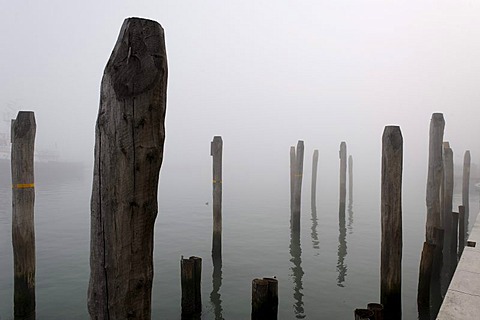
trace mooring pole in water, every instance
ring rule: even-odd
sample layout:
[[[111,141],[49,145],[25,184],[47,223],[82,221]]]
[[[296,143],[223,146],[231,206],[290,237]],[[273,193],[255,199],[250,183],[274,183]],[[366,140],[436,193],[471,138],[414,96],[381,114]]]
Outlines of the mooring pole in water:
[[[163,28],[155,21],[138,18],[127,18],[122,25],[119,36],[105,69],[102,79],[100,105],[96,126],[95,153],[93,184],[91,204],[90,279],[88,293],[88,309],[91,319],[151,319],[151,295],[153,276],[154,225],[158,210],[157,205],[159,173],[162,161],[165,132],[164,122],[166,109],[167,61]]]
[[[340,181],[339,186],[340,184],[339,191],[339,212],[344,215],[345,214],[346,200],[346,181],[347,159],[347,148],[346,144],[343,140],[340,145],[339,155],[340,163]]]
[[[354,319],[357,320],[375,320],[373,311],[368,309],[355,309],[354,312]]]
[[[35,246],[34,209],[35,194],[34,183],[34,149],[36,130],[36,124],[34,112],[21,111],[17,114],[17,118],[12,122],[11,133],[11,139],[12,143],[11,150],[12,196],[12,240],[14,259],[14,315],[15,319],[23,319],[34,320],[36,316],[35,311],[36,302],[35,295],[35,273],[36,269]]]
[[[222,253],[222,163],[223,141],[221,136],[215,136],[211,144],[211,155],[213,158],[213,170],[212,168],[213,176],[213,228],[212,251],[212,257],[216,258],[221,257]]]
[[[384,320],[384,309],[382,304],[378,303],[368,303],[367,305],[367,309],[373,311],[374,315],[374,320]]]
[[[419,270],[419,277],[417,297],[417,305],[418,311],[420,316],[419,319],[430,319],[430,296],[431,278],[434,256],[436,245],[425,241],[423,245]]]
[[[453,152],[450,146],[449,142],[443,142],[443,158],[444,172],[442,202],[443,206],[442,215],[442,224],[444,229],[443,260],[442,295],[444,295],[448,288],[448,284],[452,276],[453,276],[452,253],[456,256],[456,249],[452,252],[452,248],[453,240],[456,244],[456,235],[454,240],[453,238],[454,235],[452,227],[453,225],[452,214],[453,189],[454,187],[454,173]]]
[[[277,319],[278,311],[278,280],[274,278],[268,278],[258,279],[259,278],[252,280],[252,304],[251,319],[254,320],[272,319],[273,320]]]
[[[463,171],[462,192],[462,204],[464,207],[464,212],[465,236],[466,240],[468,237],[469,231],[469,196],[470,174],[471,156],[469,150],[467,150],[464,155]]]
[[[454,273],[457,266],[458,260],[457,250],[458,242],[457,243],[458,237],[459,213],[457,212],[452,212],[452,231],[450,247],[450,261],[452,269],[452,271],[450,275],[450,279],[452,278]]]
[[[202,310],[201,291],[201,282],[202,260],[200,257],[191,256],[191,257],[187,259],[181,258],[180,267],[181,265],[181,286],[182,296],[181,300],[182,314],[182,318],[187,318],[193,316],[200,315]]]
[[[402,179],[403,157],[403,137],[399,126],[386,126],[383,133],[382,142],[381,208],[381,227],[382,231],[381,252],[381,302],[384,307],[386,319],[401,319],[401,283],[402,239]]]
[[[301,191],[303,176],[304,149],[304,142],[300,139],[297,144],[296,152],[295,167],[295,174],[294,197],[294,208],[291,219],[291,226],[294,232],[300,232],[300,224],[301,202]]]
[[[459,220],[458,227],[459,225],[458,245],[458,259],[460,258],[463,252],[465,245],[466,238],[465,237],[465,207],[462,205],[458,207],[459,209]]]
[[[294,208],[295,202],[295,181],[296,161],[296,153],[295,146],[291,146],[290,149],[290,193],[291,197],[290,200],[291,216],[292,214],[291,220],[293,217]]]
[[[312,212],[315,210],[316,206],[316,191],[317,181],[318,161],[318,150],[314,150],[312,162],[312,169],[311,190],[311,206]]]
[[[439,245],[436,246],[434,252],[433,265],[432,269],[430,286],[431,296],[431,313],[436,316],[438,312],[443,301],[441,286],[441,273],[443,261],[443,254],[442,250],[443,248],[443,244],[440,248],[440,245],[444,243],[444,228],[433,228],[434,238],[438,240]]]
[[[349,193],[348,191],[349,197],[349,203],[352,203],[353,199],[353,159],[352,155],[349,155],[348,160],[348,179]]]

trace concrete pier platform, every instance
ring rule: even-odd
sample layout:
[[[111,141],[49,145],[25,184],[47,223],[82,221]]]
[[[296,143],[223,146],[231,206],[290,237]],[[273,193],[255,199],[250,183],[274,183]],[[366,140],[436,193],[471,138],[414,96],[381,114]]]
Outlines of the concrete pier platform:
[[[448,289],[447,293],[444,299],[443,303],[437,316],[437,320],[465,319],[463,320],[473,319],[477,320],[480,319],[480,221],[477,216],[476,221],[469,236],[468,241]]]

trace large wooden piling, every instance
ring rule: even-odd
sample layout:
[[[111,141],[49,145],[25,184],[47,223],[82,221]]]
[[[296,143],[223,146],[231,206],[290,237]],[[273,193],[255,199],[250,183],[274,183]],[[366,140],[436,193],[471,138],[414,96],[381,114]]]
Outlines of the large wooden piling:
[[[381,190],[381,224],[382,230],[381,253],[381,302],[384,307],[385,317],[389,319],[400,319],[402,310],[401,305],[401,272],[402,250],[402,194],[403,142],[401,131],[399,126],[386,126],[382,138],[382,167]]]
[[[464,214],[465,234],[466,238],[468,238],[469,222],[469,196],[470,174],[471,156],[469,150],[467,150],[464,155],[463,171],[462,192],[462,204],[464,207]]]
[[[419,315],[419,319],[426,319],[430,320],[430,296],[431,278],[434,256],[436,245],[425,241],[423,245],[419,270],[419,278],[417,296],[417,306]]]
[[[220,136],[215,136],[211,144],[211,155],[213,158],[213,181],[212,179],[213,187],[213,227],[212,250],[212,257],[221,257],[222,253],[222,161],[223,141]]]
[[[339,195],[339,211],[344,213],[345,215],[346,199],[346,181],[347,159],[347,148],[346,144],[343,140],[340,145],[339,155],[340,163],[340,172]]]
[[[116,319],[151,319],[151,295],[153,276],[153,266],[154,224],[158,210],[157,200],[159,173],[162,161],[165,132],[164,122],[166,109],[167,61],[163,28],[155,21],[137,18],[129,18],[124,21],[118,38],[102,77],[100,105],[96,126],[94,173],[91,203],[90,278],[88,293],[88,309],[91,319],[101,320]]]
[[[458,259],[460,258],[463,252],[465,245],[466,238],[465,227],[465,209],[463,205],[459,206],[459,220],[458,227],[459,225],[458,245]]]
[[[258,279],[259,278],[252,280],[252,303],[251,318],[252,320],[277,319],[278,311],[278,280],[273,278],[268,278]]]
[[[318,150],[314,150],[312,162],[312,169],[311,190],[311,206],[312,212],[315,210],[316,206],[316,192],[317,180],[318,160]]]
[[[451,228],[452,234],[451,233],[450,254],[450,260],[452,270],[450,275],[450,279],[449,280],[453,277],[454,272],[457,266],[458,260],[458,255],[457,251],[458,241],[457,243],[458,237],[458,236],[459,213],[455,212],[452,212],[452,224]]]
[[[300,224],[301,202],[301,191],[303,176],[304,149],[304,141],[299,140],[297,144],[296,152],[295,167],[295,173],[294,196],[294,208],[292,214],[291,223],[292,229],[296,232],[300,232]]]
[[[294,207],[295,181],[296,161],[296,153],[295,146],[291,146],[290,149],[290,200],[290,205],[291,213],[293,216]]]
[[[11,134],[11,139],[12,143],[11,152],[12,194],[12,240],[14,259],[13,263],[14,267],[14,315],[15,319],[23,319],[34,320],[36,303],[35,296],[35,274],[36,268],[35,245],[34,210],[35,195],[34,182],[34,149],[36,130],[36,124],[35,117],[33,112],[20,111],[14,121],[12,121]]]
[[[442,223],[444,230],[443,259],[443,279],[442,294],[445,294],[448,287],[449,280],[453,274],[453,270],[451,253],[452,243],[454,241],[456,242],[456,235],[454,240],[453,238],[454,236],[452,228],[452,206],[454,182],[454,173],[453,152],[448,142],[444,142],[443,149],[443,156],[444,172],[442,202],[443,209],[442,212]],[[456,248],[454,252],[456,257]]]
[[[180,263],[181,269],[181,286],[182,296],[181,300],[182,314],[182,318],[190,319],[190,317],[200,315],[202,309],[201,292],[201,280],[202,258],[193,256],[188,259],[182,258]]]
[[[384,309],[382,304],[378,303],[368,303],[367,305],[367,309],[373,311],[374,315],[374,320],[384,320]]]

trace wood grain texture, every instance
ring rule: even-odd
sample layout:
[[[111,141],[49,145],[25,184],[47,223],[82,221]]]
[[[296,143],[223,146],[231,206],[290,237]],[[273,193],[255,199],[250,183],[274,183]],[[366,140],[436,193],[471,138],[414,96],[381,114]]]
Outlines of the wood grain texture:
[[[12,121],[11,134],[12,143],[11,152],[12,194],[12,240],[14,260],[14,316],[16,320],[22,319],[35,320],[35,309],[36,305],[35,288],[36,261],[35,248],[34,207],[35,198],[34,179],[34,148],[36,132],[36,124],[34,112],[20,111],[14,121]]]
[[[91,207],[90,279],[88,293],[88,309],[91,319],[151,319],[151,293],[153,277],[153,238],[154,224],[158,211],[157,196],[159,173],[162,161],[165,132],[164,122],[166,109],[167,61],[163,28],[155,21],[137,18],[128,18],[123,23],[118,39],[105,69],[101,85],[100,106],[96,126],[95,157]]]
[[[216,258],[221,258],[222,252],[222,183],[222,162],[223,142],[222,137],[216,135],[211,143],[211,155],[213,158],[212,164],[213,180],[213,228],[212,251],[212,256]]]

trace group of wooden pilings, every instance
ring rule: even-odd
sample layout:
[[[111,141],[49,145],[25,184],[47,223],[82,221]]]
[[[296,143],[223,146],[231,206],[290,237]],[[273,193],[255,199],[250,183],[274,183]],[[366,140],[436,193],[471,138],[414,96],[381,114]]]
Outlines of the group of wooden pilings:
[[[429,319],[437,314],[457,265],[458,260],[463,252],[468,235],[470,167],[470,151],[466,151],[464,155],[462,190],[462,203],[459,207],[457,212],[453,212],[452,205],[454,183],[453,160],[453,152],[448,142],[443,141],[445,121],[442,113],[434,113],[430,122],[429,153],[426,205],[427,209],[426,229],[419,270],[419,275],[417,299],[418,310],[420,319]]]

